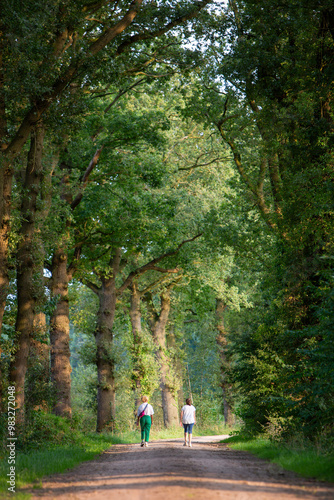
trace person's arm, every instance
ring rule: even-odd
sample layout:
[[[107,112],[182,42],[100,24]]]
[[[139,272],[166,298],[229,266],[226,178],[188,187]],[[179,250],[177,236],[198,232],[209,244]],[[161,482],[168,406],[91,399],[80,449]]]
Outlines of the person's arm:
[[[181,427],[182,426],[183,414],[183,410],[181,410],[180,423]]]

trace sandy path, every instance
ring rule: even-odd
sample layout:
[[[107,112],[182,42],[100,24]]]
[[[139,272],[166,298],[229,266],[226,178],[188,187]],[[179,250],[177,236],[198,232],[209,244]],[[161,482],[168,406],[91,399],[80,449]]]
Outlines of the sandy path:
[[[299,478],[292,473],[283,471],[274,465],[254,457],[247,453],[228,449],[226,445],[217,443],[226,435],[202,438],[194,438],[192,448],[182,447],[182,440],[173,440],[155,441],[147,448],[141,448],[137,445],[115,445],[92,462],[86,462],[63,474],[51,476],[43,481],[43,489],[33,491],[33,499],[52,499],[63,500],[67,499],[98,500],[116,499],[121,500],[176,500],[181,499],[204,500],[275,500],[318,499],[325,500],[334,499],[334,485]]]

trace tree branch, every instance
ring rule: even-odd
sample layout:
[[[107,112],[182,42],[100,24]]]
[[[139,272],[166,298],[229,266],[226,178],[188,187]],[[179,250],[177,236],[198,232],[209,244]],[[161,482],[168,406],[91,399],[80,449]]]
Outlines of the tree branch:
[[[150,284],[142,290],[138,290],[140,296],[143,296],[153,289],[158,285],[162,283],[167,278],[164,276],[162,276]]]
[[[51,90],[45,93],[36,101],[35,105],[27,113],[14,137],[5,150],[6,154],[16,156],[21,150],[29,136],[31,129],[58,96],[64,90],[77,74],[80,67],[89,59],[93,57],[131,24],[138,12],[143,0],[134,0],[129,9],[122,19],[111,28],[107,30],[93,43],[92,43],[85,56],[80,55],[72,61],[64,73],[54,84]]]
[[[111,103],[105,108],[104,113],[108,113],[111,108],[111,107],[115,105],[121,97],[131,90],[145,81],[145,78],[142,78],[138,80],[133,84],[124,90],[119,91],[119,92],[115,97]],[[98,136],[104,129],[104,127],[100,127],[94,134],[91,138],[94,142]],[[102,95],[98,95],[99,99]]]
[[[117,292],[119,294],[123,293],[124,290],[130,286],[132,282],[136,277],[141,275],[150,270],[155,270],[159,272],[176,272],[179,270],[169,270],[162,268],[157,267],[156,264],[168,257],[176,255],[182,247],[185,244],[193,241],[202,235],[201,233],[190,239],[185,240],[179,244],[175,250],[168,252],[152,260],[146,264],[129,273],[128,277],[127,277],[123,283],[119,288]]]
[[[6,155],[14,157],[19,153],[26,142],[33,126],[54,101],[77,75],[79,70],[88,60],[92,58],[105,47],[115,38],[123,32],[133,21],[140,9],[143,0],[133,0],[128,10],[121,20],[117,22],[114,26],[108,29],[94,42],[91,45],[85,54],[78,54],[55,82],[50,91],[45,92],[35,103],[35,104],[27,113],[21,123],[15,135],[9,144],[3,146]],[[130,37],[120,45],[115,54],[115,57],[125,50],[125,48],[133,44],[138,41],[155,38],[167,32],[176,26],[181,24],[196,16],[200,10],[213,0],[204,0],[198,3],[192,11],[185,15],[175,19],[159,30],[152,32],[147,32],[135,35]],[[97,6],[102,5],[98,1]]]
[[[112,27],[108,29],[90,46],[89,51],[92,56],[96,55],[97,53],[107,45],[116,37],[126,29],[132,22],[137,15],[140,9],[143,0],[133,0],[127,12],[119,22]]]
[[[126,50],[127,47],[138,41],[156,38],[166,33],[176,26],[180,25],[193,18],[197,15],[199,11],[203,9],[203,8],[213,0],[202,0],[204,1],[197,2],[197,5],[194,1],[195,8],[190,12],[173,20],[168,23],[162,28],[156,31],[142,33],[131,36],[121,43],[116,51],[116,55],[119,55]]]
[[[234,161],[240,176],[248,188],[254,196],[256,205],[257,205],[266,223],[271,230],[277,231],[277,225],[272,221],[271,217],[271,213],[265,201],[263,190],[263,184],[266,167],[266,159],[261,160],[259,175],[258,179],[257,186],[254,186],[244,169],[241,159],[241,155],[238,151],[236,146],[232,139],[228,139],[222,127],[219,128],[217,124],[222,137],[226,143],[230,146],[233,156]]]
[[[80,187],[80,190],[71,204],[71,209],[74,210],[78,205],[81,201],[83,197],[83,192],[85,188],[87,185],[89,177],[91,173],[97,164],[99,158],[101,154],[104,147],[104,145],[102,145],[100,149],[97,149],[84,174],[82,180]]]
[[[83,280],[83,284],[89,288],[97,295],[99,294],[100,288],[92,282],[88,280]]]
[[[178,171],[188,171],[193,169],[194,168],[204,167],[221,160],[223,159],[227,159],[228,158],[218,157],[206,163],[199,163],[197,162],[199,158],[197,159],[196,163],[189,167],[183,167],[178,169]]]

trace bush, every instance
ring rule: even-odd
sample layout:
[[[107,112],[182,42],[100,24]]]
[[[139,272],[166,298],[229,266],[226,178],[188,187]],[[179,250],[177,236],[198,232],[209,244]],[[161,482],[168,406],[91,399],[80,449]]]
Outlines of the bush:
[[[36,449],[45,446],[59,445],[60,444],[65,446],[71,444],[75,444],[79,438],[78,423],[76,419],[70,419],[46,413],[40,410],[30,412],[28,422],[18,441],[18,448],[25,450]]]

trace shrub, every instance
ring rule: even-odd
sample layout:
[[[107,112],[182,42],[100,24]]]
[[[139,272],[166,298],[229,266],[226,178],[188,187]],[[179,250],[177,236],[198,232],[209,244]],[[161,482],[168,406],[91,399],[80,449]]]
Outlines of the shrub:
[[[25,450],[36,449],[45,445],[65,445],[77,443],[79,434],[77,421],[47,413],[41,410],[39,410],[30,412],[28,422],[22,433],[18,442],[18,447]]]

